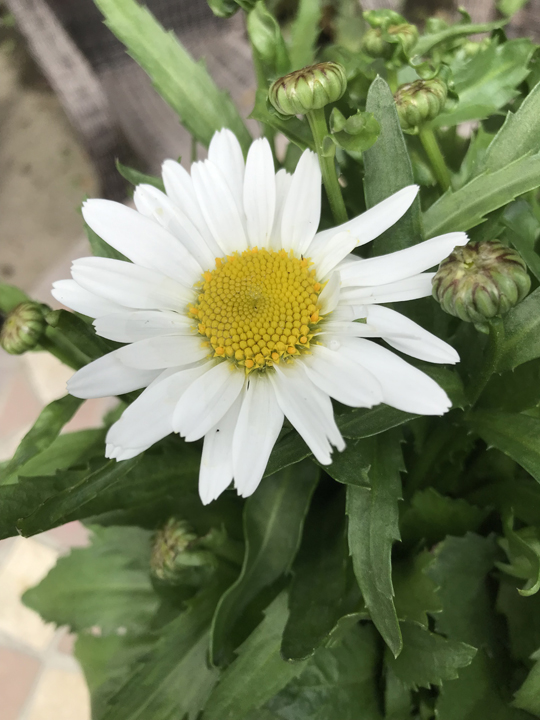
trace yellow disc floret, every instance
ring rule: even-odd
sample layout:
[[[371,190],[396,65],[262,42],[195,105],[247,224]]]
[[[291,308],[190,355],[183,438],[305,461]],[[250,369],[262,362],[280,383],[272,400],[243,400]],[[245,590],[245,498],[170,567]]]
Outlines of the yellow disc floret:
[[[223,358],[250,371],[265,368],[281,361],[289,361],[308,350],[320,319],[319,295],[323,286],[317,280],[309,259],[294,257],[293,252],[253,249],[216,260],[216,269],[205,272],[201,281],[196,287],[198,298],[188,309],[196,322],[199,334],[205,336],[216,358]]]

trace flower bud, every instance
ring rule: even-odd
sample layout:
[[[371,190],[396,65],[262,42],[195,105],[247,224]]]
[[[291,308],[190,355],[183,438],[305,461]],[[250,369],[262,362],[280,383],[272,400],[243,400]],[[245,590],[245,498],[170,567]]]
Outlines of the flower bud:
[[[433,295],[445,312],[458,317],[467,322],[482,324],[491,318],[502,315],[526,297],[529,291],[531,282],[523,258],[513,249],[507,247],[497,240],[482,242],[473,242],[465,246],[455,248],[448,258],[442,262],[433,280]]]
[[[394,97],[402,129],[406,131],[414,130],[423,124],[437,117],[443,109],[446,102],[448,91],[446,83],[440,77],[427,80],[418,80],[401,86],[397,91]]]
[[[372,28],[366,32],[362,39],[362,50],[371,57],[388,60],[397,55],[397,59],[405,60],[418,41],[418,31],[415,26],[407,23],[397,25],[392,25],[385,29],[378,27]]]
[[[47,326],[44,316],[42,304],[33,302],[24,302],[15,307],[6,317],[0,330],[0,346],[10,354],[21,354],[32,349],[37,346]]]
[[[283,115],[291,115],[304,114],[310,111],[322,108],[329,103],[337,101],[345,92],[347,85],[345,70],[338,62],[324,62],[315,65],[309,66],[280,78],[273,83],[269,91],[269,100],[276,110]]]
[[[211,577],[217,566],[217,559],[213,552],[207,549],[203,538],[199,538],[188,523],[171,517],[162,529],[158,531],[154,537],[151,559],[151,572],[155,578],[170,585],[185,585],[193,587],[198,587]]]

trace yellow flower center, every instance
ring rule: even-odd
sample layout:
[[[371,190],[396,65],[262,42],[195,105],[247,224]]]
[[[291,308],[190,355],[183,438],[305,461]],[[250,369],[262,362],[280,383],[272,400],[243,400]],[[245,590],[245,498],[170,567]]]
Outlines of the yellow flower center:
[[[254,249],[216,260],[216,269],[204,273],[203,278],[196,288],[199,292],[197,300],[189,309],[197,324],[198,332],[207,339],[215,357],[226,359],[248,371],[265,368],[282,360],[288,361],[308,349],[320,318],[319,296],[322,288],[308,259],[294,257],[292,252]]]

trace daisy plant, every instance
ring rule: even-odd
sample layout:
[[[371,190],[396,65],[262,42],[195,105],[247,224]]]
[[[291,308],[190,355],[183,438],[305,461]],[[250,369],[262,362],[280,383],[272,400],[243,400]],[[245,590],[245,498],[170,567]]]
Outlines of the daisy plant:
[[[331,14],[311,0],[300,0],[292,14],[262,0],[210,0],[217,16],[243,13],[257,80],[252,119],[259,122],[257,137],[200,63],[135,0],[95,0],[108,25],[144,69],[194,139],[194,162],[164,159],[160,178],[117,164],[131,188],[129,203],[89,198],[81,208],[92,256],[74,259],[70,278],[56,280],[51,294],[66,309],[52,310],[13,287],[0,284],[1,344],[8,353],[48,351],[75,370],[64,396],[45,408],[10,460],[0,465],[0,537],[35,534],[77,519],[91,528],[91,546],[71,551],[23,600],[46,619],[78,633],[75,652],[89,681],[93,720],[492,720],[540,718],[540,288],[540,204],[540,78],[537,48],[531,40],[505,36],[506,20],[477,25],[465,14],[454,26],[429,18],[422,31],[392,10],[362,12],[354,0],[334,0]],[[117,397],[101,428],[63,434],[62,429],[87,398]]]

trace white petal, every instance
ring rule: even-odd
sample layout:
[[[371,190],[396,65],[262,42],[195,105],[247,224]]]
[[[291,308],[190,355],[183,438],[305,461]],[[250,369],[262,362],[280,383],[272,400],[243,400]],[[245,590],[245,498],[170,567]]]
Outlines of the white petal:
[[[383,398],[382,388],[374,375],[365,369],[361,370],[358,365],[338,352],[333,351],[321,345],[312,347],[312,354],[303,356],[302,365],[310,380],[320,389],[343,404],[354,407],[371,407],[382,402]]]
[[[88,317],[97,318],[110,313],[117,313],[125,309],[119,304],[112,302],[94,294],[83,288],[71,279],[66,279],[54,282],[51,292],[53,297],[67,307]]]
[[[104,338],[123,343],[129,343],[160,335],[179,334],[193,334],[193,323],[185,316],[169,311],[123,311],[97,318],[93,323],[96,333]]]
[[[334,272],[330,277],[319,297],[319,302],[321,309],[321,314],[326,315],[332,312],[338,305],[340,297],[340,291],[341,281],[339,272]]]
[[[459,356],[455,349],[405,316],[388,308],[374,305],[368,307],[367,322],[374,327],[379,329],[382,336],[389,345],[413,357],[435,363],[459,363]],[[395,337],[401,332],[404,337]]]
[[[138,265],[154,270],[183,283],[189,287],[197,280],[201,272],[200,266],[178,240],[153,220],[140,214],[135,210],[113,201],[98,199],[85,201],[82,211],[86,223],[107,243]]]
[[[191,172],[195,192],[204,218],[215,240],[224,253],[229,254],[247,249],[248,245],[241,217],[233,196],[220,170],[210,161],[193,163]]]
[[[352,338],[343,338],[340,352],[371,372],[380,382],[385,403],[403,411],[426,415],[442,415],[450,409],[451,403],[445,391],[433,380],[424,373],[411,365],[391,351],[368,340]]]
[[[88,399],[119,395],[148,386],[160,373],[160,370],[144,370],[127,367],[120,361],[116,350],[90,363],[76,372],[67,383],[68,392],[76,397]]]
[[[75,260],[72,267],[72,274],[77,283],[90,292],[128,308],[139,309],[166,309],[184,312],[187,304],[194,298],[193,291],[158,272],[131,263],[105,258],[93,257]]]
[[[151,446],[147,446],[135,448],[125,449],[121,447],[117,447],[109,443],[106,447],[105,457],[109,459],[115,459],[118,461],[122,461],[130,459],[140,454],[149,448]]]
[[[275,215],[270,246],[273,250],[278,250],[282,248],[281,239],[281,229],[283,213],[287,197],[289,193],[292,181],[292,175],[282,169],[277,172],[275,177],[276,191]]]
[[[293,250],[297,256],[304,255],[315,235],[320,221],[321,203],[321,173],[317,155],[307,149],[302,155],[295,170],[287,197],[284,206],[281,227],[281,246],[286,250]]]
[[[215,266],[215,258],[221,256],[222,252],[213,239],[209,245],[196,227],[177,205],[158,189],[149,185],[139,185],[136,189],[134,195],[134,201],[140,213],[147,214],[161,225],[174,236],[197,262],[200,273]]]
[[[269,457],[283,424],[284,416],[277,401],[274,390],[267,377],[253,373],[248,379],[243,397],[242,405],[233,439],[233,462],[235,486],[240,496],[246,497],[252,494],[258,486],[264,473]]]
[[[208,153],[208,158],[221,172],[235,200],[240,216],[242,216],[244,208],[243,201],[244,171],[245,168],[244,159],[241,147],[234,133],[228,129],[224,128],[214,134],[209,146]]]
[[[220,362],[201,378],[193,382],[181,399],[176,408],[173,419],[173,426],[175,431],[186,437],[187,442],[199,439],[218,423],[234,402],[242,390],[245,380],[245,373],[228,362]]]
[[[126,409],[120,419],[112,425],[107,434],[106,442],[122,450],[133,448],[149,447],[172,432],[172,417],[176,404],[191,382],[205,373],[213,366],[210,362],[185,370],[166,370]]]
[[[326,243],[324,248],[320,248],[318,252],[312,252],[311,248],[306,252],[314,263],[317,270],[317,277],[323,279],[348,255],[357,247],[358,243],[355,237],[349,232],[339,232],[331,237]]]
[[[341,269],[342,283],[343,287],[350,286],[370,286],[383,285],[416,275],[438,264],[449,255],[456,246],[464,245],[468,242],[467,234],[460,232],[456,232],[436,237],[408,248],[386,255],[376,257],[353,263]]]
[[[317,338],[322,341],[328,344],[333,337],[342,335],[354,337],[364,337],[377,338],[382,336],[381,330],[374,326],[362,322],[332,321],[323,324],[316,332]],[[333,336],[327,339],[327,336]]]
[[[323,231],[317,234],[308,252],[310,257],[323,253],[325,248],[335,235],[344,232],[350,234],[355,241],[354,247],[364,245],[379,236],[393,225],[402,217],[412,204],[419,190],[418,185],[411,185],[402,189],[355,218],[346,222],[335,228]]]
[[[340,296],[340,304],[352,303],[371,304],[380,304],[411,300],[430,296],[432,293],[432,279],[436,273],[423,273],[389,284],[372,287],[351,287],[343,289]]]
[[[167,335],[144,339],[125,346],[116,351],[118,357],[126,366],[142,369],[162,369],[177,366],[183,366],[206,359],[209,354],[209,349],[203,345],[202,337],[195,335]]]
[[[199,477],[199,493],[203,504],[206,505],[217,498],[229,485],[233,478],[233,462],[232,455],[233,437],[242,401],[242,393],[216,425],[207,432],[204,438]]]
[[[196,196],[191,177],[185,168],[179,163],[173,160],[169,159],[164,161],[162,168],[162,175],[167,195],[172,200],[199,231],[207,243],[210,248],[215,244],[213,237],[204,219]]]
[[[247,157],[244,184],[244,206],[246,215],[248,239],[251,247],[257,247],[261,248],[270,246],[270,237],[274,221],[276,198],[276,185],[273,156],[267,138],[261,138],[252,143]]]
[[[273,385],[278,403],[284,414],[304,440],[320,463],[326,465],[331,463],[332,443],[341,450],[346,446],[335,423],[331,402],[329,397],[315,386],[306,376],[302,368],[295,365],[281,369],[275,366],[275,372],[269,373],[269,378]]]

